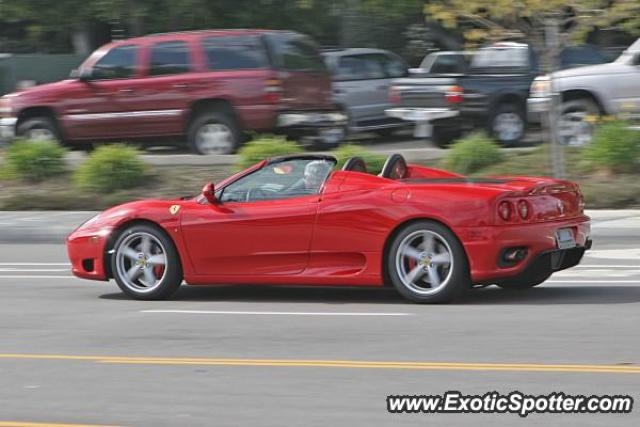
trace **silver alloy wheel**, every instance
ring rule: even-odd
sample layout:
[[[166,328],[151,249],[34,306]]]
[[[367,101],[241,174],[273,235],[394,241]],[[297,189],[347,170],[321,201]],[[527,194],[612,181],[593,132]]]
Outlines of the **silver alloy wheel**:
[[[158,287],[164,278],[166,273],[167,259],[167,253],[163,245],[156,237],[151,234],[143,232],[135,232],[125,238],[116,250],[116,273],[122,282],[131,290],[138,293],[147,293],[151,292]]]
[[[499,141],[515,141],[522,137],[524,130],[524,122],[519,114],[512,112],[504,112],[499,114],[494,118],[493,127],[493,131]]]
[[[46,128],[33,128],[26,131],[26,136],[28,140],[37,141],[56,141],[57,139],[54,133],[50,130]]]
[[[582,146],[590,143],[593,136],[594,126],[586,120],[587,113],[583,111],[574,111],[572,112],[567,112],[560,117],[558,124],[558,133],[560,142],[565,145],[574,146]]]
[[[234,135],[232,130],[227,125],[220,123],[209,123],[200,127],[197,131],[195,138],[197,149],[204,154],[229,154],[233,151],[234,145]]]
[[[404,285],[413,292],[422,295],[431,295],[436,293],[441,289],[446,286],[452,275],[454,265],[453,252],[446,239],[436,232],[425,230],[418,230],[408,235],[401,241],[396,254],[396,267],[398,276]]]

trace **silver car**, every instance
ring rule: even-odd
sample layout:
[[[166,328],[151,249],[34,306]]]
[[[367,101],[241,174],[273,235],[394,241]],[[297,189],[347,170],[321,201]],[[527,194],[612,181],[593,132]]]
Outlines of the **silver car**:
[[[395,54],[386,50],[363,48],[351,48],[347,49],[331,50],[323,52],[326,63],[333,76],[333,91],[334,101],[349,117],[348,132],[365,132],[372,131],[386,136],[401,126],[406,126],[406,122],[396,119],[390,118],[385,115],[385,110],[390,107],[388,90],[392,79],[406,76],[409,68],[402,58]]]

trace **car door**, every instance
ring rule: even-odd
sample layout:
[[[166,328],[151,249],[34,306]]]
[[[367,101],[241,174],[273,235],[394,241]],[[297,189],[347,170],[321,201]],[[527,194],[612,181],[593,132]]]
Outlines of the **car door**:
[[[300,191],[294,188],[303,177],[310,159],[297,159],[267,164],[258,170],[240,178],[217,192],[218,204],[197,204],[185,210],[182,215],[181,227],[191,260],[198,275],[218,276],[249,275],[268,275],[272,274],[289,275],[301,273],[307,267],[311,239],[318,207],[320,186],[315,189]],[[328,173],[333,164],[326,161]]]
[[[137,77],[139,70],[138,66],[140,49],[138,44],[117,45],[111,49],[99,50],[82,65],[81,72],[90,70],[90,77],[85,81],[76,80],[69,85],[62,103],[62,118],[67,137],[72,140],[109,139],[121,137],[126,134],[126,130],[121,124],[124,114],[118,99],[127,82]]]
[[[117,93],[117,101],[121,106],[122,110],[129,113],[126,117],[127,136],[136,137],[171,135],[176,135],[184,133],[185,116],[194,92],[198,90],[201,84],[199,76],[194,72],[195,65],[193,50],[188,41],[175,39],[153,42],[146,46],[142,74],[140,78],[128,81],[126,85]]]

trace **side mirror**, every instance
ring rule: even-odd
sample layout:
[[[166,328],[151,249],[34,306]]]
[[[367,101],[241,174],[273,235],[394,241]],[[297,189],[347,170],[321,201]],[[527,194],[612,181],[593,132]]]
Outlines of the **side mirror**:
[[[84,68],[86,69],[81,69],[76,72],[77,77],[79,81],[86,82],[92,81],[94,77],[93,72],[93,70]]]
[[[205,199],[211,204],[216,204],[217,202],[215,194],[215,189],[214,184],[210,182],[205,185],[202,190],[202,194]]]

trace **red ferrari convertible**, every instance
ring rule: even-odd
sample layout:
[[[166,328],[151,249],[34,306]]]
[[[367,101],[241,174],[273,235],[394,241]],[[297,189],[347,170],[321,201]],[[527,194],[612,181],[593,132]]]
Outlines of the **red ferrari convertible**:
[[[511,177],[473,178],[406,163],[402,156],[395,154],[388,158],[380,175],[368,174],[365,162],[358,157],[349,159],[341,170],[335,170],[336,160],[328,155],[296,155],[265,160],[217,184],[206,184],[198,197],[178,200],[144,200],[117,206],[95,216],[69,235],[67,242],[73,273],[78,277],[100,280],[114,279],[125,294],[138,299],[159,299],[169,297],[184,281],[191,285],[224,284],[262,284],[352,286],[392,286],[407,299],[417,302],[448,302],[470,288],[495,284],[503,288],[529,288],[544,282],[553,272],[575,266],[591,246],[589,218],[584,214],[584,202],[579,187],[574,183],[546,178]]]

